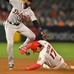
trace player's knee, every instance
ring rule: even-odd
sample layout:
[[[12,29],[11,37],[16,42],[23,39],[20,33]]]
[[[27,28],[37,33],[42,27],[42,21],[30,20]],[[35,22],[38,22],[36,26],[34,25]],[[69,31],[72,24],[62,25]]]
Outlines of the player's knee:
[[[34,41],[36,39],[36,35],[34,33]]]
[[[36,35],[35,34],[31,36],[31,40],[35,40],[36,39]]]
[[[12,48],[13,47],[13,43],[8,43],[7,45],[8,49]]]

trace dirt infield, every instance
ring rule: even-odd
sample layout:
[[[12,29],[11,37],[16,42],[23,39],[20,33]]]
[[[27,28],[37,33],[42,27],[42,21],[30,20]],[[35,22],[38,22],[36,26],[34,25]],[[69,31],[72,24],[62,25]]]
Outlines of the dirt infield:
[[[20,71],[19,69],[23,67],[32,65],[36,63],[36,59],[14,59],[15,61],[14,60],[15,64],[14,69],[11,71],[9,71],[8,66],[8,59],[4,58],[0,58],[0,74],[74,74],[74,70],[47,70],[43,68],[42,67],[36,70],[28,71]],[[70,65],[74,65],[74,60],[67,60],[66,62]]]

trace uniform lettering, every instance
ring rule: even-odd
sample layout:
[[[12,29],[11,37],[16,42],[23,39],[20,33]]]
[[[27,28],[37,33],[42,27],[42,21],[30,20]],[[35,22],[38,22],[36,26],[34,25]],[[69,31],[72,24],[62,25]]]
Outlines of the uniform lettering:
[[[15,9],[13,13],[17,14],[18,16],[19,14],[19,13],[17,9]]]
[[[54,59],[56,57],[56,53],[53,49],[53,47],[50,52],[50,56]]]
[[[17,14],[20,18],[26,18],[26,15],[23,15],[23,13],[19,13],[19,12],[16,8],[13,13]]]
[[[46,52],[47,53],[54,59],[57,55],[53,48],[52,49],[50,45],[48,45]]]
[[[46,53],[48,53],[49,55],[50,45],[48,45]]]

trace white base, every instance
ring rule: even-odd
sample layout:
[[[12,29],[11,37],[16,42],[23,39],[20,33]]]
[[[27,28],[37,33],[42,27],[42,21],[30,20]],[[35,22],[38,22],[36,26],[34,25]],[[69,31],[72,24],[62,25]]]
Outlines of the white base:
[[[43,63],[43,68],[47,69],[51,69],[50,68],[48,65],[44,64]]]
[[[70,66],[71,69],[74,69],[74,66]]]

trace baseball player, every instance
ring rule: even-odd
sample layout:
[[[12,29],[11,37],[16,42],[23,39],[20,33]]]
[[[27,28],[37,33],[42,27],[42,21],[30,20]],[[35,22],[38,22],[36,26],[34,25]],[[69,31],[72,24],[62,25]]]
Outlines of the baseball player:
[[[19,17],[16,13],[21,13],[22,9],[23,11],[22,6],[22,2],[19,2],[19,0],[9,0],[13,7],[10,13],[8,18],[4,24],[6,25],[4,25],[5,27],[6,36],[7,42],[7,47],[8,57],[9,69],[12,70],[14,66],[14,62],[13,53],[13,48],[14,40],[13,42],[14,33],[17,31],[21,33],[23,35],[27,37],[26,42],[25,40],[24,45],[26,45],[36,39],[34,38],[36,37],[34,33],[24,24],[19,21],[20,18]],[[26,9],[25,11],[27,11]]]
[[[39,56],[36,64],[28,67],[22,68],[20,69],[23,70],[33,70],[41,67],[42,64],[43,66],[43,68],[50,69],[70,69],[70,68],[66,63],[62,57],[58,54],[52,46],[51,44],[44,40],[41,40],[33,42],[25,47],[21,50],[20,51],[21,54],[27,53],[26,52],[30,47],[34,54],[35,52],[39,53]]]

